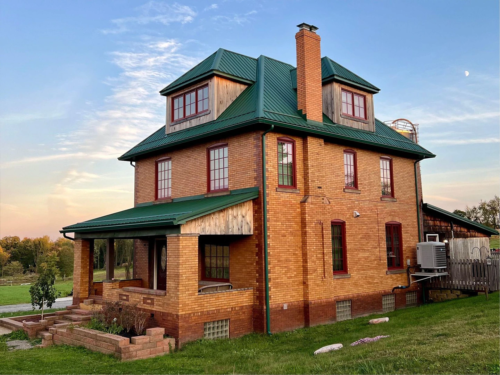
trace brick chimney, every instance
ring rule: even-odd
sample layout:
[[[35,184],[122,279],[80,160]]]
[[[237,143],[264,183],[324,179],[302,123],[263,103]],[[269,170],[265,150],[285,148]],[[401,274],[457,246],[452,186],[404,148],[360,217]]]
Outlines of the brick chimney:
[[[297,26],[300,28],[295,37],[296,39],[297,65],[297,85],[298,107],[306,116],[308,120],[323,122],[322,95],[321,55],[320,46],[321,37],[316,34],[317,27],[303,23]]]

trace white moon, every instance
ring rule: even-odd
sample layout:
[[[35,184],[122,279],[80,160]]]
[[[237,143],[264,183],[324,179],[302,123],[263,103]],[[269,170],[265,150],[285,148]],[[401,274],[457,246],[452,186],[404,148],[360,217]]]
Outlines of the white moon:
[[[465,75],[466,77],[469,76],[469,71],[465,71]]]

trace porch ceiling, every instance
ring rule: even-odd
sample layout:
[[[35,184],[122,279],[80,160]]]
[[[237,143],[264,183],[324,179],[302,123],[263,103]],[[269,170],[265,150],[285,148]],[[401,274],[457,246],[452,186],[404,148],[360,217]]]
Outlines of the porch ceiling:
[[[75,232],[73,233],[105,232],[125,230],[132,230],[140,228],[147,228],[171,226],[177,226],[186,223],[186,222],[235,205],[257,198],[259,193],[257,187],[251,188],[235,190],[226,195],[211,197],[205,197],[205,195],[182,198],[178,198],[169,203],[156,204],[152,202],[143,204],[136,207],[65,227],[59,232],[64,233]]]

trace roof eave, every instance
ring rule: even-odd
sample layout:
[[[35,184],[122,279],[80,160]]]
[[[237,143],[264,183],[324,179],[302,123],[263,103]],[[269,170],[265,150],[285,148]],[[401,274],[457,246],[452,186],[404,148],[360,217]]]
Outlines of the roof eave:
[[[364,85],[358,83],[338,76],[334,74],[322,80],[322,83],[325,84],[334,81],[345,83],[349,85],[374,94],[380,92],[380,89],[376,87],[371,87]]]
[[[243,78],[236,76],[217,70],[211,70],[203,74],[193,78],[178,85],[172,87],[168,86],[158,92],[163,96],[167,96],[172,93],[194,84],[204,79],[214,76],[218,76],[249,85],[254,83],[254,81]]]
[[[173,220],[163,220],[165,221],[160,221],[145,223],[140,223],[120,224],[105,226],[76,228],[66,227],[59,231],[61,233],[80,233],[101,232],[117,230],[123,230],[139,228],[148,228],[162,226],[176,226]]]

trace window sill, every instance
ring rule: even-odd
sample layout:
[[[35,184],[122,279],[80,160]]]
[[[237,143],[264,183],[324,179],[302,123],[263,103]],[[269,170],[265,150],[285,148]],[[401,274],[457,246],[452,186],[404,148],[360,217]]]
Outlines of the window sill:
[[[356,117],[343,114],[341,114],[340,117],[346,119],[361,122],[367,124],[369,123],[369,121],[365,119],[359,118]]]
[[[158,199],[153,202],[155,204],[170,203],[174,200],[171,198],[161,198],[163,199]]]
[[[334,274],[333,277],[335,279],[342,279],[349,278],[352,276],[349,274],[345,274],[339,273],[341,274]]]
[[[178,120],[177,120],[174,122],[170,123],[170,126],[174,126],[184,122],[210,114],[212,112],[209,110],[195,115]]]
[[[396,198],[388,197],[381,197],[380,199],[381,201],[392,202],[397,202],[397,199]]]
[[[276,187],[276,192],[289,193],[296,193],[296,194],[300,193],[300,191],[299,189],[291,188],[286,188],[278,187],[277,189]]]
[[[206,193],[205,196],[206,198],[219,196],[230,195],[230,191],[228,190],[223,190],[225,191],[212,192]]]
[[[404,269],[395,269],[387,270],[386,273],[387,275],[400,274],[406,273],[406,269],[402,268]]]
[[[345,188],[343,189],[344,193],[360,194],[361,192],[360,190],[356,189],[349,188]]]

